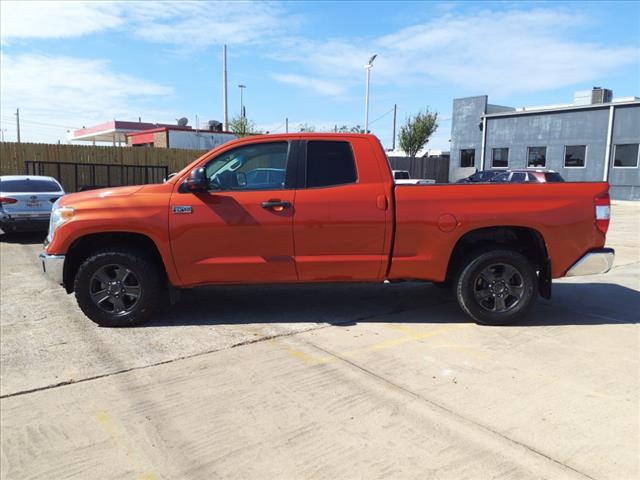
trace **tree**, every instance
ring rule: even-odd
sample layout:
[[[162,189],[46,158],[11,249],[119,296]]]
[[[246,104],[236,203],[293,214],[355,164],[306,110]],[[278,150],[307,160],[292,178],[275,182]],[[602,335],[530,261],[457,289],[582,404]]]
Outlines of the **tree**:
[[[408,117],[406,121],[405,125],[401,126],[398,137],[400,146],[412,160],[414,159],[418,151],[424,147],[428,143],[429,139],[438,127],[437,119],[438,115],[437,112],[430,112],[428,108],[423,112],[419,112],[414,118]]]
[[[299,124],[298,128],[299,130],[299,132],[314,132],[316,131],[315,126],[305,123],[303,124]]]
[[[341,127],[337,128],[337,133],[364,133],[364,130],[359,126],[361,125],[356,125],[352,127],[350,127],[346,125],[342,125]]]
[[[234,133],[240,137],[256,134],[263,133],[257,129],[254,122],[242,116],[236,116],[229,121],[229,130]]]

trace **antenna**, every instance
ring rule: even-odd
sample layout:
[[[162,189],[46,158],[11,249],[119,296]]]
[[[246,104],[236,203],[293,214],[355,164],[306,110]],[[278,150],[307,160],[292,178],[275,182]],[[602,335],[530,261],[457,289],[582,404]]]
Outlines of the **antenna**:
[[[177,123],[178,126],[182,127],[186,127],[188,123],[188,118],[184,117],[179,118],[181,119],[176,119]]]

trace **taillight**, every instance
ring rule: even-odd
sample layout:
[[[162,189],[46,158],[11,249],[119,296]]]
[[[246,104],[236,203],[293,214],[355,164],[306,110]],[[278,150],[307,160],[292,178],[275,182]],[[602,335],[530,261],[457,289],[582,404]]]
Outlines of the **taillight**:
[[[5,204],[13,204],[17,203],[17,199],[6,197],[0,197],[0,204],[4,205]]]
[[[595,223],[597,228],[604,234],[606,234],[608,230],[610,221],[610,197],[608,193],[603,194],[598,196],[594,198],[595,212]]]

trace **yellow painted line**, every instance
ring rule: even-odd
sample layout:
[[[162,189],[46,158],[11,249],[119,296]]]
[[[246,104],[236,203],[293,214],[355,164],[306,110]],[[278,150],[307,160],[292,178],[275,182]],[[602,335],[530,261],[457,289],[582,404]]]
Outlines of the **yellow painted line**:
[[[95,416],[96,420],[101,426],[111,437],[115,444],[125,449],[126,455],[130,460],[135,470],[144,472],[137,476],[137,480],[157,480],[159,477],[153,472],[145,471],[136,452],[127,444],[121,441],[112,422],[108,412],[104,410],[100,410]]]
[[[348,352],[348,354],[357,353],[364,351],[377,351],[398,346],[413,341],[417,341],[429,338],[438,335],[446,333],[469,326],[469,324],[455,324],[453,325],[449,325],[425,332],[419,332],[409,328],[408,326],[409,331],[402,337],[385,341]]]
[[[303,362],[308,365],[315,365],[326,364],[331,362],[335,360],[334,357],[324,356],[319,356],[308,354],[297,349],[286,347],[286,351],[292,356]]]
[[[399,346],[409,342],[422,340],[469,326],[469,324],[455,324],[448,325],[425,332],[420,332],[409,327],[397,325],[386,325],[389,329],[402,331],[404,336],[397,338],[387,340],[367,346],[338,353],[341,357],[349,357],[368,352],[374,352]],[[300,350],[284,344],[280,339],[272,339],[271,342],[288,353],[288,354],[309,366],[322,365],[335,362],[338,358],[327,355],[314,355]]]

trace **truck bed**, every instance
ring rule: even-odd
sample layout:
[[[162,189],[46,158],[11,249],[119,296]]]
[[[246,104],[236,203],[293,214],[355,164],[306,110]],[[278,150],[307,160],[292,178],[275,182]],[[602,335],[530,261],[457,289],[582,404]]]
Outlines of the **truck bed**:
[[[544,238],[551,263],[551,273],[553,278],[563,277],[569,267],[591,248],[604,246],[605,238],[594,226],[594,197],[608,192],[607,182],[564,182],[539,184],[477,184],[395,185],[394,192],[396,229],[389,278],[421,278],[441,281],[445,278],[451,253],[460,239],[468,232],[475,229],[504,226],[530,228],[534,229]]]

